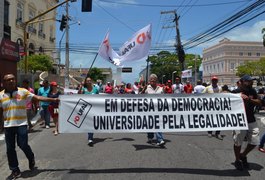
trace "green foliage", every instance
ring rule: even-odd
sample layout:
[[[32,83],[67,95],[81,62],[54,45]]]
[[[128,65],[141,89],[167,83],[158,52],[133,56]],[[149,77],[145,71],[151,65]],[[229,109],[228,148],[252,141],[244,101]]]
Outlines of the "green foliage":
[[[104,83],[106,79],[106,75],[102,74],[102,72],[99,68],[93,67],[95,68],[91,68],[89,71],[89,74],[90,78],[94,81],[92,82],[97,82],[95,81],[99,79],[102,80]]]
[[[175,54],[171,53],[167,51],[162,51],[157,54],[158,55],[151,56],[150,55],[149,60],[151,64],[151,73],[153,73],[157,75],[159,79],[158,79],[162,84],[162,78],[163,76],[163,83],[164,82],[166,82],[166,80],[171,80],[172,78],[172,74],[175,70],[176,72],[174,76],[174,77],[182,75],[181,74],[181,63],[179,63],[178,56]],[[194,66],[195,68],[195,63],[194,58],[195,60],[195,55],[193,54],[186,54],[185,59],[186,67],[191,66],[192,66],[194,70]],[[201,60],[198,56],[196,63],[196,67],[197,71],[201,63]],[[164,75],[166,76],[164,78],[163,75]]]
[[[247,62],[243,65],[237,67],[237,71],[236,75],[240,77],[246,74],[248,74],[252,76],[264,76],[265,74],[265,58],[262,58],[258,61],[252,61]]]
[[[51,71],[53,68],[52,60],[50,56],[44,55],[32,55],[28,57],[28,68],[29,72],[33,72],[35,73],[37,71]]]

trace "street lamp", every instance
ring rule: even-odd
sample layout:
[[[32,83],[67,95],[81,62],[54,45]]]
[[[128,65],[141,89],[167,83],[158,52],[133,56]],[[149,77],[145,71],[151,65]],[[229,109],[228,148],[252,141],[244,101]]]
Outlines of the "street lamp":
[[[172,84],[174,84],[174,74],[178,71],[173,71],[172,74]]]
[[[162,83],[163,85],[163,80],[166,75],[162,75]]]

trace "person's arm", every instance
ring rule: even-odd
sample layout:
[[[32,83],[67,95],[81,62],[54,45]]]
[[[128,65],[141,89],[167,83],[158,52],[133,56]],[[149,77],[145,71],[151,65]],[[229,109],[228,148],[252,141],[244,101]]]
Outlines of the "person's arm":
[[[49,98],[47,97],[34,95],[32,98],[33,101],[39,101],[50,102],[54,102],[58,103],[60,101],[59,98]]]
[[[262,101],[260,99],[256,98],[251,98],[248,96],[242,93],[241,94],[242,99],[248,101],[254,105],[257,106],[261,106],[262,105]]]

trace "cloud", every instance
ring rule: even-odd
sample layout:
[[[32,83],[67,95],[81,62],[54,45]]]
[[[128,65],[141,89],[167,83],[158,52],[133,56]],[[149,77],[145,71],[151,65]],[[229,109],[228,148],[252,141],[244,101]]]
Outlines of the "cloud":
[[[99,6],[114,8],[123,8],[124,5],[123,4],[119,4],[119,3],[132,4],[136,4],[138,3],[134,0],[95,0],[97,4],[101,5]]]
[[[261,32],[264,27],[265,29],[265,21],[259,21],[250,26],[242,26],[231,31],[223,35],[212,41],[199,45],[198,47],[202,48],[206,48],[214,45],[224,38],[227,38],[231,40],[232,41],[257,41],[261,42],[263,36]]]

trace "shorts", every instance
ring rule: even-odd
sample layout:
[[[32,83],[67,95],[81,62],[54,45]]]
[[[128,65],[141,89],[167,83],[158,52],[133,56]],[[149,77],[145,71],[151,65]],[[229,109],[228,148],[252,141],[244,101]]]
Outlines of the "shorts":
[[[253,123],[248,123],[248,130],[234,130],[233,133],[233,137],[235,145],[236,146],[241,146],[245,138],[247,138],[248,144],[255,145],[259,145],[260,141],[259,133],[259,129],[257,123],[258,122],[251,122]]]
[[[55,107],[51,105],[49,105],[48,109],[52,118],[55,119],[53,118],[58,118],[58,107]]]

